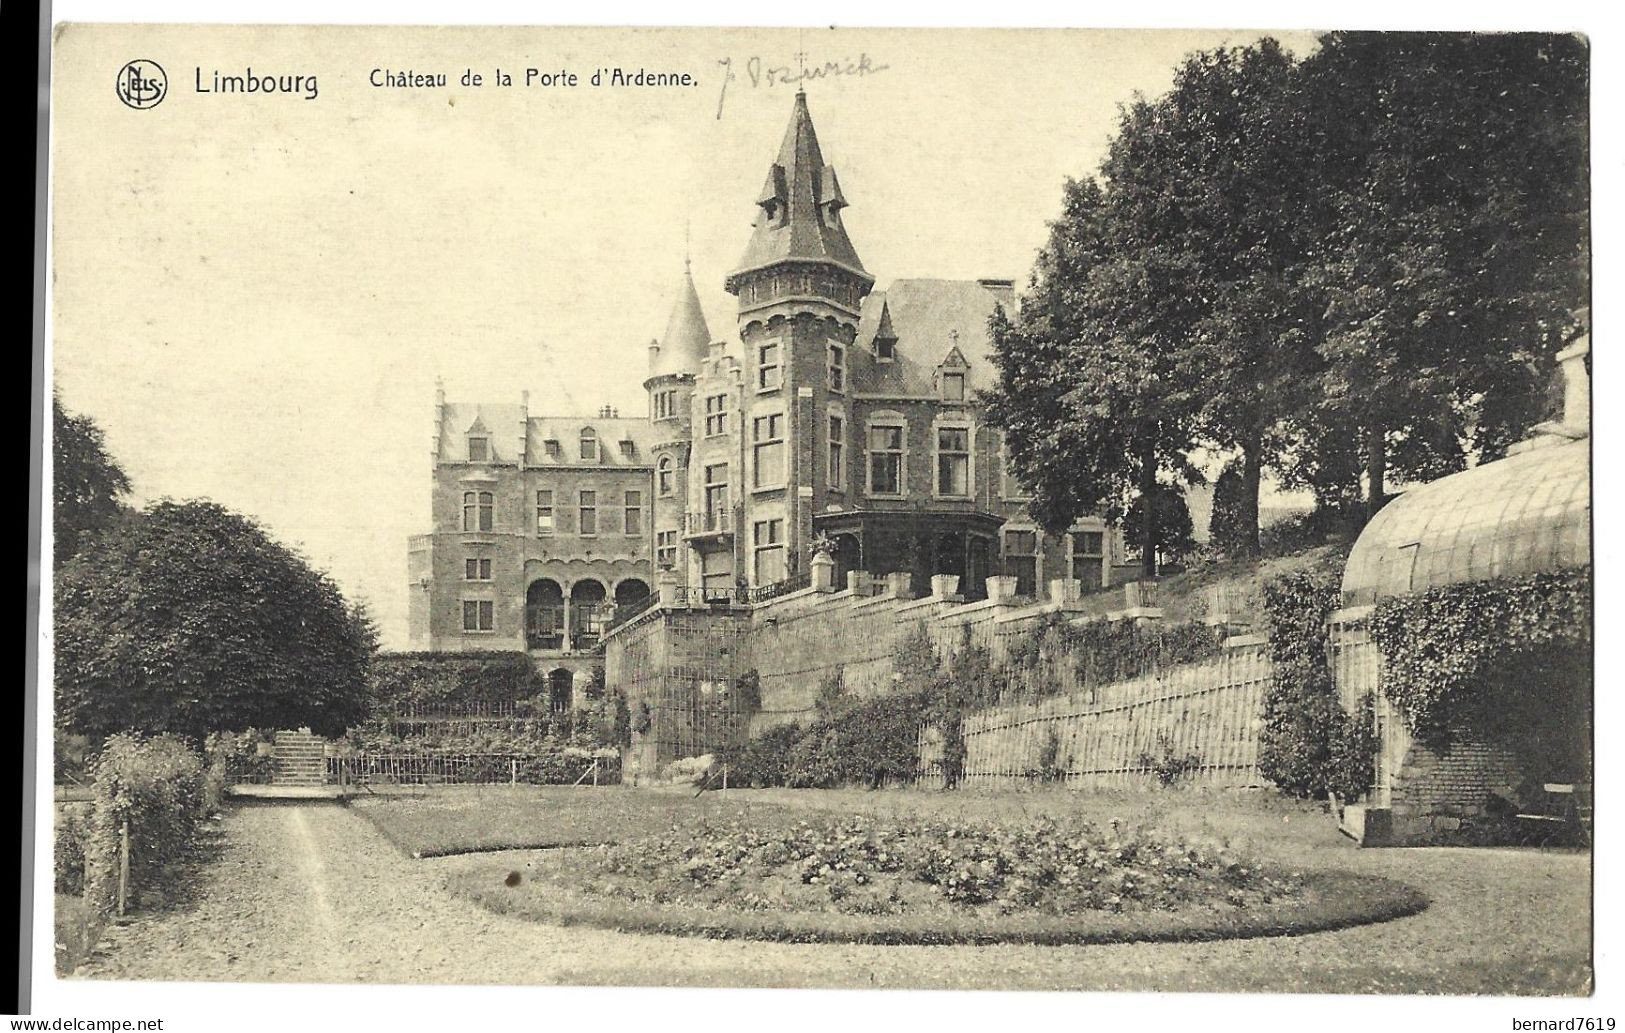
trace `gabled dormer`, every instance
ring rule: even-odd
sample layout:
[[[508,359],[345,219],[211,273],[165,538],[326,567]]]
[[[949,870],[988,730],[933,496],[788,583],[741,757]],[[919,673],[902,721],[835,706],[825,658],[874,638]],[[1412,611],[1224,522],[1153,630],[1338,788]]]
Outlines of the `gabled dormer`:
[[[957,345],[958,330],[952,330],[949,337],[955,341],[936,368],[934,378],[937,397],[944,402],[960,403],[969,401],[968,385],[970,365]]]
[[[465,432],[466,455],[469,462],[474,463],[495,461],[491,432],[480,414],[476,413],[475,418]]]

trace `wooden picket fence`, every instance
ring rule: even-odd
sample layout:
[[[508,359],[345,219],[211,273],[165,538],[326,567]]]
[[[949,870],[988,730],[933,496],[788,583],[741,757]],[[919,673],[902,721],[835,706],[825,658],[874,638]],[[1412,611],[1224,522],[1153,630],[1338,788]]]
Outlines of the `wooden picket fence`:
[[[1262,644],[1230,648],[1206,662],[1173,667],[1129,680],[1070,692],[1033,702],[996,707],[967,717],[963,727],[966,753],[962,778],[966,786],[1049,779],[1076,788],[1142,786],[1163,781],[1227,788],[1266,786],[1258,767],[1258,736],[1272,665]],[[943,785],[941,735],[935,728],[922,728],[919,737],[919,782],[926,786]],[[1053,766],[1046,772],[1041,760],[1053,734],[1057,748]]]

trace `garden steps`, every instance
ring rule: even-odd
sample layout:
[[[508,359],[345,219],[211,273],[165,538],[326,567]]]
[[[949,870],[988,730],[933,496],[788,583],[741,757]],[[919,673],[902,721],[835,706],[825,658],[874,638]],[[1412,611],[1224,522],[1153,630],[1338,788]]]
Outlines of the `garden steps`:
[[[286,787],[324,787],[327,781],[326,759],[325,755],[326,743],[323,738],[302,729],[298,731],[279,731],[276,736],[273,756],[275,761],[273,785]]]

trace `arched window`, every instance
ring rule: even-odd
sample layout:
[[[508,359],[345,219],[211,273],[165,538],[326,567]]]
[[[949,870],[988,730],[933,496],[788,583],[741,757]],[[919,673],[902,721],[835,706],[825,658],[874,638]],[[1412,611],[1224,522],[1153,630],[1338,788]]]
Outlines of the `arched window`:
[[[597,462],[599,458],[599,447],[596,432],[590,427],[582,429],[579,442],[580,459],[587,462]]]
[[[663,456],[659,461],[657,475],[657,488],[659,496],[668,497],[673,493],[674,477],[673,462],[670,456]]]

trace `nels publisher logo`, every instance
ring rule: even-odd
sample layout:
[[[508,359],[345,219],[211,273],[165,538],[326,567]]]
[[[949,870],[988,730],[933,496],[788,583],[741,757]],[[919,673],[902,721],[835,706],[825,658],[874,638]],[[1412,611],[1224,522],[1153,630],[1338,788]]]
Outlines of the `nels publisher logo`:
[[[119,71],[116,86],[118,95],[122,102],[131,108],[144,109],[155,107],[167,96],[168,87],[166,74],[161,66],[154,61],[141,59],[128,62]]]

